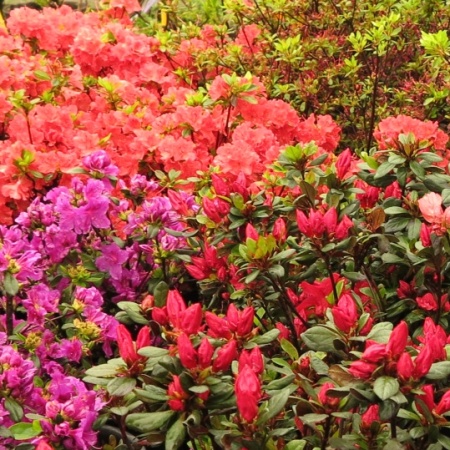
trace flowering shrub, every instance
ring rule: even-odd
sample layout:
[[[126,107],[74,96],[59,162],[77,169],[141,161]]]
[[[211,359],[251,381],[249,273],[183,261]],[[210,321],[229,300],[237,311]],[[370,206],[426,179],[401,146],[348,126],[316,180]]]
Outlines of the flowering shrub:
[[[2,162],[1,207],[6,216],[0,231],[0,447],[26,450],[73,449],[128,449],[162,445],[168,450],[181,448],[208,449],[450,449],[449,424],[449,237],[450,179],[446,134],[434,123],[396,114],[379,122],[370,138],[374,144],[365,151],[339,150],[341,129],[330,116],[312,115],[304,120],[285,102],[268,98],[261,80],[249,73],[212,73],[190,84],[179,75],[161,40],[137,34],[123,8],[134,12],[136,4],[130,1],[99,13],[81,14],[70,10],[14,11],[0,40],[5,71],[1,73],[0,113],[6,132],[0,146]],[[190,47],[201,48],[202,39],[180,44],[180,55],[191,65]],[[257,51],[257,26],[247,29],[254,37],[248,51]],[[207,26],[203,38],[217,40]],[[236,39],[247,40],[243,32]]]

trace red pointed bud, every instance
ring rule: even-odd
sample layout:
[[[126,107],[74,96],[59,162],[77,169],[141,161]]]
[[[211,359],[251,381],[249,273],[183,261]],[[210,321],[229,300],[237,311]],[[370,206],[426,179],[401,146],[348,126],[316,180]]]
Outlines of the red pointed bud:
[[[337,224],[337,218],[338,218],[336,209],[332,206],[325,214],[323,217],[323,222],[328,235],[330,235],[335,232]]]
[[[182,312],[185,312],[186,306],[182,297],[178,290],[169,290],[166,304],[168,317],[172,325],[178,328],[180,327],[181,317]]]
[[[352,155],[351,151],[348,148],[342,152],[338,157],[335,165],[336,169],[337,178],[342,181],[350,168],[352,159]]]
[[[219,213],[216,204],[216,202],[212,200],[207,197],[203,197],[202,202],[203,209],[206,216],[216,223],[220,223],[222,220],[222,218]]]
[[[423,401],[431,413],[434,409],[435,407],[434,398],[434,389],[432,385],[425,385],[421,387],[421,389],[424,393],[425,394],[418,395],[417,398]],[[419,411],[423,414],[424,412],[420,403],[416,403],[416,405]]]
[[[409,353],[408,352],[404,352],[400,357],[397,363],[397,372],[399,377],[403,380],[408,380],[413,376],[414,368],[414,364],[412,359]]]
[[[235,386],[236,400],[238,409],[241,416],[248,422],[252,422],[258,415],[258,402],[261,397],[261,385],[257,376],[247,364],[239,373],[236,379]]]
[[[197,350],[198,354],[198,358],[199,368],[204,369],[212,365],[212,359],[214,352],[214,348],[208,339],[206,337],[204,338],[203,338]]]
[[[423,223],[422,223],[420,231],[420,238],[421,242],[424,247],[429,247],[432,245],[431,240],[431,230],[429,226]]]
[[[290,333],[288,328],[283,324],[281,322],[277,322],[275,326],[280,332],[279,337],[278,335],[278,340],[285,339],[289,340]]]
[[[160,308],[155,306],[152,310],[152,319],[160,325],[166,325],[169,323],[169,319],[167,313],[167,309],[166,307]]]
[[[202,308],[200,303],[195,303],[186,309],[182,314],[181,323],[180,327],[187,335],[197,334],[200,328],[202,322],[203,316]]]
[[[366,348],[362,356],[362,360],[372,363],[376,363],[382,360],[386,355],[386,344],[373,343],[370,345],[366,346]]]
[[[348,216],[344,215],[344,216],[339,223],[336,228],[335,234],[334,237],[339,240],[342,240],[348,237],[349,233],[349,230],[353,227],[353,223],[351,219]]]
[[[393,330],[390,336],[388,343],[386,347],[386,351],[394,357],[397,357],[403,353],[405,349],[408,340],[409,334],[408,326],[405,321],[401,321]]]
[[[169,397],[168,404],[171,409],[175,411],[184,411],[185,407],[185,400],[189,398],[189,397],[183,389],[180,380],[178,376],[174,376],[172,383],[169,384],[168,389],[168,395]]]
[[[380,422],[379,409],[379,405],[377,404],[372,404],[361,416],[361,427],[363,431],[369,431],[371,427],[374,422]]]
[[[287,229],[286,224],[283,218],[277,218],[274,224],[272,233],[275,238],[279,243],[283,243],[286,241],[287,237]]]
[[[257,374],[261,374],[264,369],[264,364],[263,357],[259,348],[260,347],[256,347],[249,351],[244,350],[241,354],[239,358],[239,362],[238,369],[240,373],[243,369],[245,365],[250,366],[253,371]]]
[[[356,327],[358,319],[358,313],[356,305],[353,299],[350,294],[343,294],[339,300],[337,306],[333,307],[331,311],[332,313],[335,325],[342,331],[346,333],[350,332],[351,329]]]
[[[137,337],[136,344],[136,349],[138,350],[144,347],[150,346],[151,342],[151,332],[149,326],[145,326],[140,329],[140,330]]]
[[[220,338],[231,339],[232,334],[229,328],[229,324],[227,320],[221,318],[210,312],[205,312],[205,320],[209,328],[207,333],[214,338]]]
[[[339,398],[335,397],[328,396],[327,393],[330,389],[334,389],[335,385],[331,382],[327,382],[322,385],[320,390],[318,393],[318,399],[320,403],[324,406],[326,406],[330,407],[334,409],[339,403]]]
[[[230,303],[229,307],[228,308],[226,318],[228,322],[228,326],[231,331],[235,332],[237,329],[239,321],[240,313],[239,311],[234,304],[235,303]]]
[[[297,210],[296,213],[296,218],[298,227],[300,232],[306,236],[308,237],[312,237],[308,218],[303,212],[304,211]]]
[[[415,365],[414,374],[414,378],[418,379],[426,375],[429,371],[434,361],[434,359],[431,348],[428,346],[423,346],[419,354],[414,361]]]
[[[229,184],[223,180],[220,176],[214,173],[211,176],[211,178],[212,184],[217,195],[228,197],[230,196],[230,193]]]
[[[370,378],[378,366],[376,364],[363,361],[358,361],[352,362],[349,368],[349,371],[354,377],[366,380]]]
[[[254,315],[254,311],[253,307],[249,306],[244,309],[240,314],[240,315],[237,328],[237,332],[239,336],[245,336],[251,332],[253,328]]]
[[[136,351],[135,346],[130,333],[126,327],[122,324],[119,324],[117,331],[117,335],[119,351],[120,356],[124,360],[128,367],[130,367],[140,358]]]
[[[450,410],[450,391],[448,390],[447,390],[442,397],[435,409],[435,413],[439,415],[442,415]]]
[[[257,231],[252,224],[248,223],[247,223],[245,231],[245,235],[247,239],[249,238],[255,240],[253,241],[258,241],[259,235]]]
[[[213,363],[213,371],[215,372],[224,371],[228,370],[232,362],[236,359],[238,355],[237,350],[237,342],[234,340],[232,340],[226,344],[221,348],[219,350],[215,359]]]
[[[185,368],[189,369],[193,369],[197,367],[198,363],[198,357],[197,352],[194,348],[188,336],[184,333],[179,335],[177,342],[179,355],[182,364]]]

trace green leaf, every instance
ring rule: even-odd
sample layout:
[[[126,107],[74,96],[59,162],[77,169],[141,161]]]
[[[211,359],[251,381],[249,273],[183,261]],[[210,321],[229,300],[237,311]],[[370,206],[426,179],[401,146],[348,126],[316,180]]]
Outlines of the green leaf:
[[[149,346],[148,347],[144,347],[140,349],[139,349],[137,353],[142,356],[144,356],[148,358],[160,358],[169,354],[169,350],[157,347]]]
[[[6,294],[11,295],[9,296],[14,296],[18,293],[19,289],[19,284],[16,279],[11,273],[7,272],[6,272],[4,276],[4,287]]]
[[[410,215],[410,213],[406,210],[403,208],[397,206],[394,206],[384,209],[385,214],[391,215],[406,214]]]
[[[425,377],[432,380],[438,380],[443,379],[449,376],[450,374],[450,361],[441,361],[432,364],[430,369],[428,373]]]
[[[183,418],[181,416],[169,429],[166,435],[165,440],[165,450],[176,450],[184,443],[186,435],[186,428],[183,422]]]
[[[265,423],[272,418],[278,415],[283,409],[289,397],[291,390],[287,388],[276,394],[271,397],[267,405],[267,409],[263,411],[259,418],[257,422],[259,426],[260,425]]]
[[[379,343],[387,343],[393,328],[393,324],[390,322],[379,322],[381,323],[375,324],[367,336],[367,339],[373,340]]]
[[[107,386],[107,390],[109,393],[111,395],[119,397],[122,397],[128,394],[133,390],[136,385],[136,379],[132,378],[121,377],[117,377],[110,381]]]
[[[374,393],[382,400],[386,400],[398,393],[400,385],[398,381],[394,377],[383,376],[376,379],[373,386]]]
[[[306,345],[311,349],[317,351],[331,352],[335,352],[334,340],[341,338],[340,337],[339,333],[325,326],[321,325],[317,325],[307,330],[300,335]]]
[[[291,384],[295,379],[295,374],[291,374],[279,379],[271,381],[266,387],[266,391],[278,390],[282,389]]]
[[[31,439],[41,434],[42,430],[41,426],[37,420],[30,423],[19,423],[12,426],[9,429],[13,436],[17,440],[24,440]]]
[[[252,348],[256,345],[262,345],[270,343],[275,340],[279,336],[280,332],[278,329],[273,329],[269,331],[260,336],[256,336],[247,343],[251,345],[246,345],[243,347],[248,348]]]
[[[294,361],[298,360],[299,356],[298,352],[292,343],[288,340],[283,338],[281,341],[281,346],[284,351],[288,354],[290,358]]]
[[[374,179],[378,179],[383,177],[393,170],[393,169],[398,165],[393,163],[387,162],[383,162],[378,168],[374,176]]]
[[[151,402],[167,401],[168,399],[167,391],[164,389],[157,386],[147,384],[143,389],[136,389],[135,392],[136,396],[144,401],[148,400]]]
[[[298,439],[290,441],[285,445],[284,449],[287,450],[303,450],[307,444],[307,441],[305,440],[299,440]]]
[[[175,413],[174,411],[160,411],[162,412],[138,413],[134,413],[127,416],[126,421],[127,426],[140,432],[144,433],[157,430],[160,430],[168,423]]]
[[[119,366],[111,364],[103,364],[98,366],[90,368],[86,370],[85,374],[89,376],[98,377],[102,378],[103,377],[109,378],[114,377],[117,375],[117,370]]]
[[[155,287],[153,293],[155,302],[155,306],[160,307],[160,308],[165,306],[168,293],[169,289],[169,287],[167,283],[163,281],[160,281]]]
[[[24,413],[22,406],[13,398],[9,397],[7,397],[4,404],[5,408],[9,413],[11,418],[14,422],[18,422],[22,420]]]

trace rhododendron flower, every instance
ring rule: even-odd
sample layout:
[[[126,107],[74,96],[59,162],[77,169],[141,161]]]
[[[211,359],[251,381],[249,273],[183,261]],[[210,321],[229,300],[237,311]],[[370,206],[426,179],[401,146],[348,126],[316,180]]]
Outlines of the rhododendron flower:
[[[231,365],[232,362],[237,359],[238,355],[237,348],[237,342],[233,339],[219,349],[213,363],[213,372],[227,371]]]
[[[379,408],[379,404],[371,404],[367,409],[361,416],[361,427],[363,431],[368,431],[371,427],[374,422],[380,422]]]
[[[338,328],[346,333],[349,333],[351,329],[355,327],[357,323],[359,317],[355,302],[350,294],[343,294],[339,299],[337,306],[334,306],[331,310],[335,324]]]
[[[150,345],[150,329],[147,327],[142,327],[139,332],[136,342],[133,342],[131,335],[126,327],[121,323],[117,328],[117,341],[120,355],[130,369],[136,368],[136,364],[145,363],[147,358],[139,355],[137,351],[142,348]]]
[[[103,271],[109,273],[112,278],[117,279],[121,279],[123,264],[128,260],[128,255],[127,251],[123,250],[115,243],[112,243],[108,245],[102,245],[101,250],[102,255],[96,259],[95,263],[98,268]]]
[[[240,415],[248,422],[252,422],[258,415],[258,402],[262,396],[261,389],[261,384],[258,377],[249,365],[245,365],[243,369],[239,373],[236,379],[235,384],[236,401]]]
[[[181,384],[179,376],[173,376],[173,381],[169,384],[168,389],[168,393],[169,399],[167,403],[172,410],[177,411],[184,411],[185,407],[185,403],[188,398],[189,400],[189,395],[185,392]]]
[[[255,373],[259,375],[264,371],[264,362],[262,354],[260,348],[257,346],[250,351],[243,350],[239,358],[238,364],[238,370],[241,371],[244,367],[246,365],[250,366]]]
[[[401,321],[392,331],[388,342],[386,346],[386,352],[393,357],[397,357],[401,355],[405,349],[409,336],[409,332],[407,323],[405,321]]]
[[[411,133],[415,136],[417,142],[423,142],[427,141],[438,150],[444,150],[449,138],[443,131],[439,129],[437,122],[423,121],[404,115],[400,115],[395,117],[389,117],[381,121],[373,134],[378,143],[381,150],[385,150],[391,148],[397,148],[399,141],[399,135]]]
[[[345,215],[338,224],[337,210],[332,206],[324,215],[322,212],[310,209],[308,218],[302,211],[298,210],[296,212],[297,222],[299,230],[306,236],[310,238],[322,238],[325,236],[332,240],[334,238],[340,240],[345,239],[348,235],[349,230],[353,227],[353,222]]]
[[[431,224],[434,232],[438,235],[442,235],[450,226],[450,206],[443,210],[442,205],[442,198],[439,194],[432,192],[426,194],[420,199],[418,201],[419,208],[425,220]]]
[[[335,397],[328,396],[327,393],[330,389],[334,389],[336,387],[333,383],[329,382],[325,382],[321,387],[318,393],[318,399],[321,404],[325,407],[327,411],[331,412],[336,409],[340,402],[339,398]]]

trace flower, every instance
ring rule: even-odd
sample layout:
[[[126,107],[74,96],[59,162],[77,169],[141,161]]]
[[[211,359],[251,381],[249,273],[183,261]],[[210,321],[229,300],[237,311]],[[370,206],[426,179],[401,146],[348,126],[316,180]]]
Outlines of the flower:
[[[249,365],[245,365],[243,369],[239,372],[235,382],[235,391],[237,404],[240,415],[248,422],[252,422],[258,415],[258,402],[262,395],[261,390],[261,384],[256,374]]]

